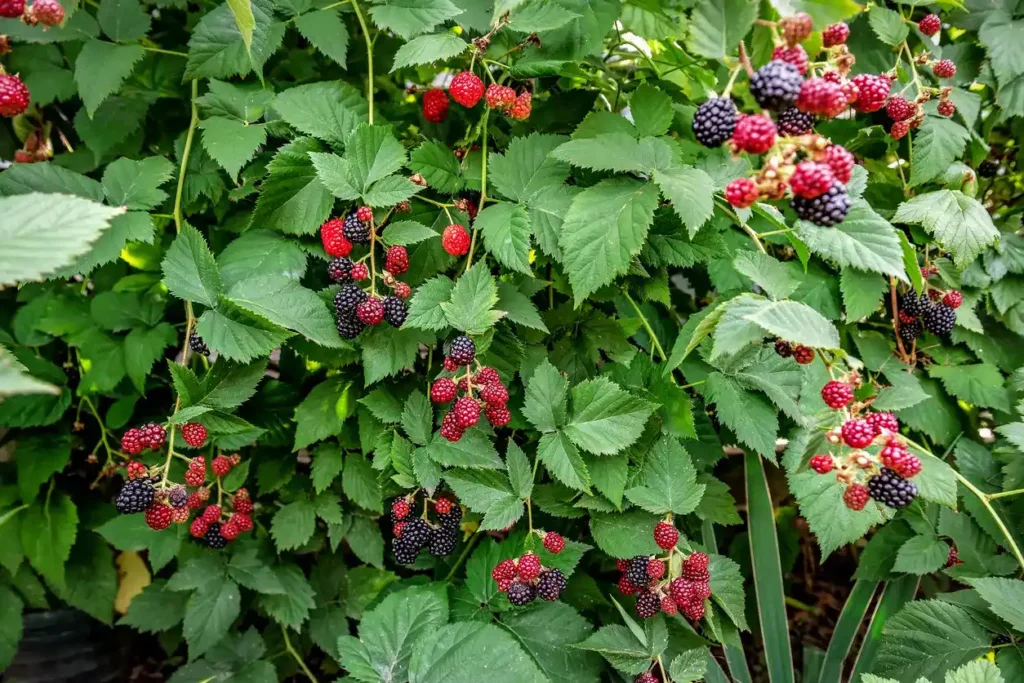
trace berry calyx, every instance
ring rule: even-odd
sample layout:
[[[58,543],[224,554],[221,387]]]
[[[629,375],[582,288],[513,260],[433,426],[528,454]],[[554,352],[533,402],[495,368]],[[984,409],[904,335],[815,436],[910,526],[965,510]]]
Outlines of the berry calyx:
[[[728,202],[733,206],[740,208],[746,208],[753,205],[757,200],[760,194],[756,184],[751,178],[736,178],[729,182],[725,189],[725,196]]]
[[[422,104],[422,110],[424,118],[428,121],[434,123],[439,123],[444,121],[447,117],[449,105],[449,100],[447,95],[443,90],[437,89],[431,89],[424,93]]]
[[[668,550],[675,547],[679,538],[679,534],[676,528],[671,524],[662,520],[654,527],[654,539],[657,545],[664,550]]]
[[[467,108],[471,108],[475,106],[484,95],[484,85],[480,78],[471,72],[461,72],[454,77],[449,86],[449,93],[454,100],[461,105]]]
[[[203,425],[193,422],[187,422],[181,428],[182,436],[187,444],[195,448],[201,447],[205,443],[207,436],[207,430]]]
[[[936,35],[941,29],[941,20],[939,16],[935,14],[930,14],[922,18],[918,23],[918,27],[922,34],[930,37]]]
[[[946,79],[954,77],[956,73],[956,65],[952,60],[946,59],[936,61],[932,65],[932,70],[936,77],[942,79]]]
[[[860,484],[855,483],[848,486],[843,494],[843,500],[845,505],[850,509],[856,511],[863,510],[870,497],[870,493],[866,487]]]
[[[346,257],[352,252],[352,243],[345,237],[343,231],[344,223],[341,219],[333,218],[323,223],[320,229],[320,235],[325,251],[330,255],[336,257]]]
[[[454,399],[457,394],[457,383],[451,378],[444,377],[435,380],[431,387],[430,396],[433,403],[446,403]]]
[[[359,320],[367,325],[376,325],[383,321],[384,317],[384,309],[382,301],[376,297],[370,297],[359,303],[356,308],[356,315]]]
[[[459,224],[450,224],[443,230],[442,237],[442,246],[447,253],[453,256],[460,256],[464,255],[468,252],[470,245],[470,236],[465,227]]]
[[[841,409],[850,403],[853,399],[853,391],[851,386],[847,383],[833,380],[825,384],[821,391],[821,397],[828,407],[837,410]]]
[[[809,461],[809,467],[819,474],[825,474],[833,470],[835,466],[834,460],[831,455],[825,454],[818,454],[813,456]]]
[[[832,186],[834,179],[831,168],[828,164],[809,161],[803,161],[797,165],[790,179],[790,184],[794,194],[805,199],[813,199],[820,196],[829,190]]]
[[[565,548],[565,540],[558,532],[546,532],[543,539],[543,544],[545,549],[554,554],[560,553]]]
[[[845,43],[851,33],[849,27],[844,21],[829,25],[822,33],[822,38],[823,46],[827,48],[837,46]]]
[[[28,108],[30,100],[29,90],[18,76],[0,73],[0,116],[11,118],[23,114]]]

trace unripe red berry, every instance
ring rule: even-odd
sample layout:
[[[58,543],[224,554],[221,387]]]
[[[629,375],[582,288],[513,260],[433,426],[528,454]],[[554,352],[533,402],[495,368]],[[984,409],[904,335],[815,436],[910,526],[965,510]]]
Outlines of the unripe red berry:
[[[344,223],[342,219],[334,218],[325,222],[321,227],[320,232],[321,238],[325,251],[330,255],[336,257],[346,257],[352,252],[352,243],[343,235],[343,227]]]
[[[205,521],[202,517],[196,517],[190,525],[190,532],[193,537],[198,538],[202,538],[206,533],[209,528],[209,523]]]
[[[516,99],[516,94],[513,88],[496,84],[491,84],[487,89],[485,95],[485,100],[488,107],[494,109],[506,110],[514,104]]]
[[[30,92],[18,75],[0,74],[0,116],[11,118],[22,114],[27,110],[30,100]]]
[[[434,123],[439,123],[444,121],[447,117],[449,105],[449,100],[447,95],[443,90],[437,89],[431,89],[424,93],[422,104],[422,109],[424,117],[427,121]]]
[[[393,286],[393,290],[395,295],[402,299],[408,299],[411,295],[412,291],[410,286],[406,283],[402,282],[396,282]]]
[[[661,521],[654,527],[654,539],[657,545],[664,550],[668,550],[674,548],[678,541],[679,537],[679,533],[673,525],[665,521]]]
[[[807,53],[801,45],[795,45],[791,47],[786,47],[780,46],[775,48],[772,53],[772,60],[780,60],[791,64],[796,67],[801,75],[806,75],[809,61]]]
[[[215,476],[222,477],[228,474],[232,468],[232,464],[230,459],[224,456],[216,456],[211,463],[211,467]]]
[[[453,502],[447,498],[438,498],[434,503],[435,510],[438,514],[445,515],[451,512],[453,508]]]
[[[371,207],[364,205],[358,208],[356,212],[356,216],[359,221],[365,222],[369,222],[373,217],[373,211]]]
[[[850,80],[858,88],[858,96],[856,102],[852,106],[861,113],[869,113],[881,109],[884,105],[891,89],[892,82],[887,76],[871,74],[858,74]]]
[[[130,455],[135,455],[142,452],[144,445],[141,432],[136,428],[131,428],[122,435],[121,442],[121,450]]]
[[[494,405],[488,404],[485,408],[485,414],[488,420],[493,427],[501,427],[507,425],[511,419],[511,414],[507,407],[503,405]]]
[[[147,469],[145,465],[138,461],[130,461],[126,467],[126,473],[129,480],[138,479],[147,476]]]
[[[396,245],[389,248],[386,257],[385,269],[394,275],[399,275],[405,273],[408,269],[409,264],[407,251],[404,246]]]
[[[360,281],[368,279],[370,275],[368,267],[365,263],[356,263],[351,267],[350,275],[354,281]]]
[[[384,306],[380,299],[376,297],[369,297],[358,304],[356,308],[356,315],[359,320],[367,325],[376,325],[383,321],[384,317]]]
[[[627,596],[636,594],[639,590],[626,578],[625,574],[619,577],[618,585],[618,589],[622,595],[626,595]]]
[[[453,409],[458,426],[464,429],[477,424],[480,412],[480,404],[474,399],[467,396],[456,400]]]
[[[155,503],[146,510],[145,515],[146,524],[151,528],[155,530],[161,530],[166,528],[172,523],[172,511],[170,507],[162,503]]]
[[[827,48],[839,45],[844,44],[850,35],[850,30],[847,24],[843,22],[828,25],[822,33],[823,46]]]
[[[844,492],[843,496],[843,500],[845,504],[849,509],[857,511],[863,510],[870,497],[867,487],[860,484],[855,483],[848,486]]]
[[[835,465],[834,461],[831,455],[825,454],[819,454],[812,456],[808,465],[816,472],[819,474],[825,474],[833,470]]]
[[[963,299],[961,292],[954,290],[950,290],[942,297],[942,302],[953,309],[957,309],[962,305]]]
[[[483,386],[480,390],[479,395],[480,399],[489,405],[493,405],[502,406],[507,404],[509,397],[507,388],[499,382],[495,382]]]
[[[454,399],[457,394],[457,386],[455,382],[452,378],[443,377],[435,380],[431,387],[431,401],[435,403],[445,403]]]
[[[832,118],[843,112],[847,108],[848,98],[840,84],[832,82],[824,78],[812,77],[802,83],[795,105],[800,111],[828,118]]]
[[[909,121],[899,121],[892,124],[890,131],[890,136],[895,140],[899,140],[906,136],[909,131],[911,126]]]
[[[492,578],[500,584],[503,581],[510,581],[515,578],[517,571],[516,565],[514,561],[510,559],[505,559],[495,566],[491,573]]]
[[[182,435],[186,443],[191,446],[196,448],[200,447],[205,443],[207,436],[207,430],[203,425],[193,422],[189,422],[182,425],[181,429]]]
[[[556,554],[560,553],[565,548],[565,540],[558,532],[546,532],[544,536],[543,543],[544,547],[550,552]]]
[[[25,4],[24,0],[0,0],[0,17],[9,18],[17,18],[21,17],[25,9]]]
[[[749,178],[744,177],[734,179],[728,183],[725,189],[725,196],[728,202],[732,205],[739,208],[746,208],[753,205],[757,200],[759,196],[759,191],[755,182]]]
[[[842,426],[841,430],[842,438],[847,445],[853,448],[864,448],[871,444],[878,432],[876,428],[864,419],[852,419],[846,421]]]
[[[447,226],[442,233],[442,246],[447,253],[454,256],[461,256],[468,252],[470,245],[470,236],[463,225],[453,223]]]
[[[830,408],[838,410],[849,404],[853,399],[853,391],[849,384],[842,382],[833,380],[825,384],[822,389],[821,394],[823,400]]]
[[[803,161],[797,165],[790,179],[790,185],[795,195],[807,199],[813,199],[822,195],[831,188],[834,178],[831,168],[828,164],[809,161]]]
[[[509,109],[509,116],[516,120],[525,120],[529,118],[532,110],[532,96],[529,91],[525,91],[518,95],[515,101]]]
[[[807,347],[802,345],[798,345],[793,348],[793,356],[796,362],[803,365],[810,364],[814,359],[815,353],[813,348]]]
[[[538,578],[541,570],[541,562],[539,556],[533,553],[525,553],[519,559],[517,565],[517,574],[519,578],[525,581],[531,581]]]
[[[934,14],[930,14],[922,18],[918,23],[918,28],[925,36],[935,36],[941,29],[941,21],[938,15]]]
[[[487,366],[483,366],[476,374],[474,378],[474,382],[481,385],[484,385],[496,383],[501,383],[501,378],[498,372],[494,368]]]
[[[236,513],[240,513],[248,515],[252,513],[254,508],[252,501],[247,498],[239,497],[237,494],[232,500],[232,505],[233,509]]]
[[[855,162],[853,155],[843,145],[833,144],[826,149],[826,162],[831,169],[834,177],[844,184],[849,182],[852,176],[852,172]]]
[[[879,432],[883,430],[895,433],[899,431],[899,423],[897,419],[892,413],[886,412],[877,412],[870,414],[865,418],[867,422]]]
[[[209,524],[216,522],[220,519],[222,511],[221,507],[218,505],[208,505],[202,513],[202,519]]]
[[[45,27],[52,27],[60,25],[63,21],[65,16],[65,11],[62,5],[56,0],[34,0],[33,4],[25,13],[25,21],[30,25],[41,24]]]
[[[460,440],[464,432],[464,428],[459,425],[454,411],[450,411],[443,417],[439,432],[441,436],[451,442],[456,442]]]
[[[952,116],[955,112],[956,108],[952,100],[947,99],[943,99],[939,101],[937,108],[938,113],[943,116],[948,117]]]
[[[484,86],[480,78],[471,72],[461,72],[454,77],[449,86],[449,93],[454,100],[461,105],[467,108],[471,108],[476,105],[484,94]]]
[[[886,114],[894,121],[902,121],[911,117],[914,112],[914,107],[902,96],[897,95],[890,98],[886,105]]]
[[[786,17],[780,22],[784,39],[790,45],[795,45],[807,39],[813,30],[813,21],[810,15],[801,11],[800,13]]]
[[[937,78],[944,79],[955,77],[956,72],[956,65],[952,60],[946,59],[935,61],[932,65],[933,72]]]
[[[762,154],[770,149],[775,142],[776,130],[774,122],[766,116],[758,115],[749,115],[743,117],[738,121],[732,138],[733,142],[739,150],[746,151],[753,154]]]
[[[666,569],[664,562],[660,560],[651,558],[648,563],[647,570],[647,574],[651,579],[656,581],[660,579],[664,576]]]

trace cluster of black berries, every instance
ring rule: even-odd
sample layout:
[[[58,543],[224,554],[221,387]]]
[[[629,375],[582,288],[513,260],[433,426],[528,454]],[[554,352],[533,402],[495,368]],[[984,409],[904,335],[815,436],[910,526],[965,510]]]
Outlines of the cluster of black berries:
[[[962,304],[963,298],[959,291],[951,290],[944,293],[933,289],[919,295],[913,290],[909,290],[900,297],[898,314],[899,320],[899,334],[903,343],[908,345],[914,342],[924,329],[938,336],[948,336],[954,328],[957,317],[956,310]]]
[[[202,338],[195,332],[191,332],[189,339],[189,345],[191,350],[195,353],[206,356],[210,355],[210,349]]]
[[[496,582],[500,591],[506,593],[511,604],[515,606],[525,606],[538,597],[546,601],[556,601],[565,589],[567,581],[565,576],[558,568],[545,568],[538,556],[530,551],[515,559],[505,559],[492,569],[492,577]]]
[[[882,468],[880,473],[869,478],[867,482],[868,491],[871,498],[891,508],[897,509],[907,507],[918,496],[918,488],[914,483],[902,477],[890,468]]]
[[[680,612],[689,619],[697,621],[704,617],[706,608],[703,602],[711,596],[709,564],[709,556],[700,552],[694,552],[683,561],[680,577],[666,576],[667,569],[665,560],[654,557],[640,555],[627,560],[616,560],[616,565],[621,573],[618,585],[621,594],[637,596],[636,611],[639,618],[649,618],[662,611],[671,616]],[[678,538],[678,532],[667,523],[659,523],[654,532],[656,542],[662,547],[673,547]]]
[[[141,478],[127,481],[122,488],[117,497],[115,503],[117,509],[120,514],[136,514],[144,512],[153,504],[155,496],[155,488],[153,482],[150,478]]]
[[[831,186],[822,194],[810,199],[795,195],[791,201],[791,205],[798,217],[824,227],[832,227],[842,222],[848,213],[851,206],[851,201],[844,184],[834,179]]]
[[[432,556],[439,557],[450,555],[457,545],[463,511],[460,505],[449,497],[439,496],[433,500],[433,508],[437,518],[437,522],[431,522],[425,517],[419,517],[414,514],[414,506],[418,506],[417,497],[413,495],[396,499],[392,504],[391,515],[394,536],[392,547],[396,561],[407,565],[415,562],[421,550],[427,549]],[[423,505],[430,503],[428,498]]]
[[[475,374],[467,370],[458,378],[459,369],[475,362],[475,345],[470,337],[461,336],[455,338],[449,346],[449,354],[445,357],[443,367],[446,372],[455,373],[458,379],[442,375],[431,384],[430,395],[432,402],[440,404],[454,401],[451,410],[443,417],[439,433],[446,439],[453,442],[460,440],[466,430],[478,423],[481,409],[492,426],[499,427],[506,425],[512,417],[506,405],[509,399],[508,388],[502,383],[499,373],[493,368],[479,365]]]

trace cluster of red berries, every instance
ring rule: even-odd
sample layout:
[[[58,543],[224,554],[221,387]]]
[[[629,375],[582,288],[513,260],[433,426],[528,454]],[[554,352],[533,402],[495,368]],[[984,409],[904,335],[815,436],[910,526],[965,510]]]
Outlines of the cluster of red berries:
[[[447,95],[443,89],[430,89],[423,95],[422,108],[424,117],[427,121],[435,123],[443,122],[447,117],[449,106],[448,95],[464,108],[472,109],[483,97],[488,108],[498,110],[517,120],[529,119],[532,107],[532,96],[528,90],[517,95],[513,88],[496,84],[489,86],[485,93],[483,81],[472,72],[464,71],[455,75],[449,85]]]
[[[421,490],[397,499],[391,505],[391,517],[393,534],[392,549],[396,560],[402,564],[413,564],[422,550],[427,549],[432,556],[439,557],[450,555],[457,546],[463,511],[456,500],[448,494],[440,495],[435,492],[434,497],[430,498]],[[420,517],[413,514],[414,506],[418,506],[422,503],[423,513]],[[436,516],[436,521],[430,520],[428,514],[431,504]],[[423,497],[421,502],[417,496]]]
[[[689,619],[698,622],[705,614],[706,608],[704,603],[711,595],[709,565],[709,557],[701,552],[694,552],[683,560],[681,567],[681,575],[674,578],[667,576],[666,560],[648,556],[637,556],[628,560],[616,559],[616,567],[621,573],[618,585],[620,592],[625,595],[637,595],[636,612],[640,618],[649,618],[662,611],[671,616],[679,612]]]
[[[26,24],[31,26],[42,25],[45,30],[51,27],[59,25],[64,21],[65,11],[61,3],[56,0],[34,0],[31,6],[26,7],[25,0],[0,0],[0,17],[7,18],[19,18]]]
[[[462,367],[466,367],[465,373],[456,381],[455,377],[443,376],[433,381],[430,391],[431,401],[439,404],[453,402],[451,409],[442,420],[439,434],[451,442],[459,441],[467,429],[477,424],[482,410],[492,427],[502,427],[510,421],[511,415],[507,407],[509,396],[508,388],[502,383],[499,373],[493,368],[477,364],[476,373],[470,372],[468,366],[475,361],[475,345],[469,337],[461,336],[452,341],[443,365],[446,372],[457,373]]]
[[[409,269],[408,251],[402,245],[385,245],[372,226],[373,212],[369,206],[361,206],[343,219],[333,218],[322,224],[320,234],[325,251],[334,258],[328,265],[327,272],[331,281],[342,285],[334,300],[337,330],[343,338],[354,339],[368,326],[373,326],[385,321],[396,329],[403,325],[409,313],[405,302],[412,292],[410,285],[395,278]],[[385,268],[380,273],[372,272],[366,260],[375,268],[374,250],[378,241],[385,250]],[[354,263],[349,257],[355,244],[369,245],[367,254]],[[393,291],[392,295],[381,298],[376,293],[377,279]],[[369,293],[356,283],[370,280]]]
[[[517,558],[504,560],[495,566],[491,575],[498,585],[500,591],[506,593],[511,604],[521,607],[528,604],[538,597],[546,601],[556,601],[565,589],[567,581],[565,576],[558,568],[544,568],[539,556],[528,551]]]
[[[222,548],[241,534],[252,530],[254,525],[251,515],[253,506],[246,489],[239,489],[230,499],[232,511],[229,515],[219,504],[207,505],[203,511],[194,518],[190,526],[190,535],[212,548]],[[197,509],[203,505],[200,495],[194,499],[190,495],[188,503],[188,509]],[[208,497],[208,489],[200,489],[204,491]],[[193,504],[199,500],[198,506]]]
[[[815,352],[813,348],[802,345],[793,345],[789,342],[785,340],[780,339],[775,342],[775,350],[778,355],[783,358],[793,357],[798,364],[805,365],[812,363],[815,357]]]
[[[852,373],[844,380],[831,380],[822,387],[821,396],[828,407],[837,410],[851,410],[850,416],[842,424],[839,430],[831,430],[826,435],[827,442],[836,446],[846,445],[850,450],[839,459],[831,453],[813,455],[809,461],[809,466],[820,475],[837,470],[837,480],[846,486],[843,497],[844,502],[851,510],[862,510],[870,498],[894,508],[906,507],[917,496],[917,487],[908,480],[921,472],[921,460],[911,453],[898,433],[899,423],[893,414],[886,412],[871,412],[861,417],[856,416],[863,406],[854,403],[854,390],[860,383],[859,375]],[[880,446],[875,454],[865,450],[872,446]],[[866,478],[866,487],[861,481]]]
[[[167,434],[164,427],[155,423],[146,423],[139,427],[129,428],[121,437],[121,450],[129,455],[137,455],[146,449],[157,450],[165,444],[167,439]]]

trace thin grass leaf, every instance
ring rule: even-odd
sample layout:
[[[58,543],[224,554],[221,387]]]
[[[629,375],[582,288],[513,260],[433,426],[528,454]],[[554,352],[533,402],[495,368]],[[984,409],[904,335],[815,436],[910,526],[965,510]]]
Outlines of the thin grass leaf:
[[[728,667],[733,680],[739,683],[752,683],[752,679],[743,650],[734,646],[723,645],[723,648]],[[713,523],[705,521],[702,526],[702,541],[706,549],[713,552],[717,552],[717,542]]]
[[[864,673],[871,673],[881,642],[882,632],[889,618],[897,612],[916,595],[920,580],[917,575],[908,575],[887,583],[873,614],[859,653],[855,662],[853,672],[849,680],[860,680]]]
[[[842,683],[842,675],[843,665],[852,648],[854,640],[868,611],[879,582],[861,579],[856,581],[838,619],[823,662],[820,676],[816,680],[820,683]]]

